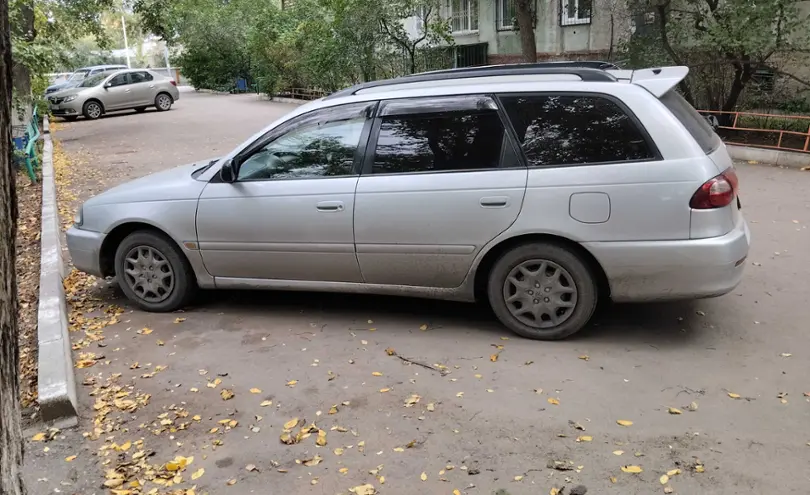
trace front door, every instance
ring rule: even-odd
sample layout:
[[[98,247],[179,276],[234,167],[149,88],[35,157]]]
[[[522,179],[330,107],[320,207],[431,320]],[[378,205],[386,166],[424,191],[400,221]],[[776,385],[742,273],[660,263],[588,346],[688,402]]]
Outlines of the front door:
[[[350,282],[362,282],[354,247],[353,225],[355,190],[375,104],[361,103],[321,109],[296,117],[265,135],[234,159],[239,166],[235,183],[225,183],[214,180],[206,186],[199,200],[197,223],[199,245],[206,268],[215,277],[237,279],[263,279]]]
[[[509,227],[517,217],[522,205],[527,179],[527,170],[520,162],[514,145],[508,137],[494,101],[487,96],[456,96],[440,98],[392,100],[381,104],[370,144],[376,151],[366,162],[357,188],[355,212],[355,239],[358,259],[365,283],[451,288],[461,285],[476,255],[487,243]]]
[[[103,97],[103,102],[106,111],[114,110],[126,107],[128,102],[131,101],[131,88],[129,85],[128,73],[119,73],[110,79],[105,87]]]

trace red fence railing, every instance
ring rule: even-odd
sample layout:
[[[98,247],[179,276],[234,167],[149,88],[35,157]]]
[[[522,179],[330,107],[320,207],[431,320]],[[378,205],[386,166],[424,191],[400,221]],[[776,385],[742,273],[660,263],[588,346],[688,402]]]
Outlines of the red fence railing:
[[[798,116],[745,112],[732,112],[699,110],[710,122],[726,144],[758,147],[799,152],[810,153],[810,116]]]

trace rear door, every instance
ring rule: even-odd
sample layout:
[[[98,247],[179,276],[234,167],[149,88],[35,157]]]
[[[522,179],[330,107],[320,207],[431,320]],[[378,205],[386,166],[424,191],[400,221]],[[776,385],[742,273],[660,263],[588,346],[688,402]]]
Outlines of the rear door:
[[[144,106],[154,104],[155,97],[157,92],[153,76],[147,71],[136,71],[130,73],[131,89],[132,101],[130,106]]]
[[[488,95],[404,99],[381,102],[355,198],[355,240],[358,260],[365,283],[453,288],[461,285],[476,255],[482,247],[512,224],[520,212],[528,173],[519,161],[516,148],[508,136],[494,100]]]

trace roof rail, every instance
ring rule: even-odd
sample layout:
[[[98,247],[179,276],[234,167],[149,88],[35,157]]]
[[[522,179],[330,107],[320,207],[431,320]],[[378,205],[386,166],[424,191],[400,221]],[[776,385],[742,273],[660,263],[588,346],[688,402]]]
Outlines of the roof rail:
[[[362,90],[384,86],[430,81],[516,75],[577,75],[584,81],[595,82],[613,82],[617,80],[614,76],[600,69],[588,67],[583,67],[581,62],[552,62],[550,63],[497,65],[451,69],[433,71],[398,77],[391,79],[366,82],[336,92],[326,97],[328,99],[353,95]]]

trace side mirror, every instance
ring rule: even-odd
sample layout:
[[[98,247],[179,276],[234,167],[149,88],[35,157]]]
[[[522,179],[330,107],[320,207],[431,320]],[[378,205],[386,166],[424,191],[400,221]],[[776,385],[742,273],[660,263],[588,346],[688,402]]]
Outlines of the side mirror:
[[[238,170],[233,161],[234,160],[228,159],[222,166],[219,172],[221,180],[226,183],[232,183],[236,181]]]
[[[103,85],[103,87],[105,90],[113,86],[112,85],[112,84],[108,82]]]

